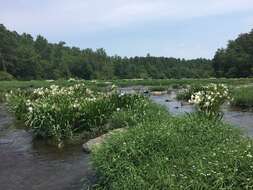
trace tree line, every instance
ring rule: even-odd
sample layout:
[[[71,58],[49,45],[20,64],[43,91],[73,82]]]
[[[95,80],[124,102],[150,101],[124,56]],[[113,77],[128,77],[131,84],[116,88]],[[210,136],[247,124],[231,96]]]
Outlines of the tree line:
[[[72,47],[66,46],[65,42],[53,43],[49,43],[43,36],[39,35],[35,38],[26,33],[18,34],[17,32],[8,30],[5,26],[0,24],[0,75],[9,75],[21,80],[42,79],[53,79],[68,78],[72,77],[86,79],[102,79],[145,78],[163,79],[164,78],[203,78],[210,77],[215,75],[219,77],[225,76],[229,77],[248,76],[252,75],[253,33],[240,35],[235,41],[230,41],[227,49],[219,49],[216,54],[213,60],[200,58],[191,60],[179,59],[171,57],[156,57],[148,55],[141,57],[131,57],[109,56],[103,48],[94,50],[89,48],[85,49],[81,49],[77,47]]]
[[[230,40],[228,43],[227,47],[225,48],[218,49],[214,57],[213,62],[213,68],[216,76],[219,77],[227,77],[231,78],[240,77],[249,77],[253,76],[253,30],[250,31],[252,32],[241,34],[234,40]]]

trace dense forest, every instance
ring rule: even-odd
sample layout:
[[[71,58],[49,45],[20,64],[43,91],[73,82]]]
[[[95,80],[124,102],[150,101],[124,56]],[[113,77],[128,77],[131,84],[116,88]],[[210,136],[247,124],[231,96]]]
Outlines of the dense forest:
[[[148,54],[144,57],[132,57],[108,56],[103,48],[94,50],[90,49],[82,49],[75,47],[70,47],[66,46],[65,42],[54,43],[50,43],[43,37],[39,35],[35,39],[29,34],[24,33],[20,34],[14,31],[9,31],[4,25],[0,25],[0,80],[11,78],[26,80],[35,79],[56,79],[73,77],[87,79],[107,79],[140,78],[152,78],[156,79],[171,78],[204,78],[213,76],[220,77],[248,77],[253,75],[253,29],[251,32],[239,35],[237,39],[229,41],[226,48],[218,49],[213,60],[203,59],[202,58],[189,60],[164,57],[155,57]]]
[[[64,42],[55,43],[50,43],[43,37],[39,35],[35,39],[30,35],[25,33],[19,34],[14,31],[9,31],[4,25],[0,25],[0,79],[10,78],[12,76],[18,79],[28,80],[33,79],[56,79],[73,77],[87,79],[105,79],[138,78],[200,78],[212,76],[213,72],[211,60],[203,59],[198,59],[190,60],[162,57],[153,57],[148,54],[144,57],[132,57],[108,56],[103,48],[95,50],[89,49],[80,49],[76,47],[67,47]]]
[[[234,40],[229,41],[227,47],[224,49],[218,49],[214,57],[213,62],[213,66],[215,73],[217,77],[248,77],[253,76],[253,31],[252,29],[250,33],[240,34],[238,38]]]

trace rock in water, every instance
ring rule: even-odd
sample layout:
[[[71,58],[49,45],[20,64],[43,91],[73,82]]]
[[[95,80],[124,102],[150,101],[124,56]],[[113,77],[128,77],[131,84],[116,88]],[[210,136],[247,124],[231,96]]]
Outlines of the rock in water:
[[[117,128],[119,129],[115,129],[111,131],[96,138],[92,139],[91,139],[82,145],[83,150],[87,153],[93,152],[92,151],[92,150],[95,146],[99,146],[100,145],[109,137],[113,134],[125,131],[127,130],[124,128]]]

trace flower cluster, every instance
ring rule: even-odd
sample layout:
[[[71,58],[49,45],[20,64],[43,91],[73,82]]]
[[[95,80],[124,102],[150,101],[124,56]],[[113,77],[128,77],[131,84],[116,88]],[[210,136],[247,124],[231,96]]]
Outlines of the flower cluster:
[[[220,106],[225,102],[231,100],[230,94],[229,90],[227,86],[223,84],[211,84],[203,87],[202,90],[195,93],[191,95],[191,100],[190,98],[189,103],[195,104],[199,111],[203,112],[211,116],[216,115],[218,114],[220,110]]]
[[[15,92],[10,92],[7,96],[10,107],[15,113],[18,118],[24,120],[26,126],[30,128],[36,136],[39,136],[45,138],[53,138],[60,142],[64,139],[72,137],[74,132],[84,130],[89,131],[93,131],[95,127],[98,128],[103,126],[113,112],[121,112],[124,108],[129,109],[137,104],[137,102],[142,102],[143,97],[123,94],[118,94],[116,90],[116,86],[113,84],[109,91],[103,92],[92,90],[82,83],[81,83],[70,86],[65,86],[65,87],[54,85],[47,87],[39,88],[31,90],[18,90]]]

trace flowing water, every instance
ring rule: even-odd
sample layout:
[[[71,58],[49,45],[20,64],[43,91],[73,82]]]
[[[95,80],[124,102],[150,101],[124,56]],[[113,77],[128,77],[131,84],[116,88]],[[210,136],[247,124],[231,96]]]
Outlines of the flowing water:
[[[41,141],[33,141],[31,134],[22,128],[19,128],[13,117],[7,112],[6,107],[2,104],[0,107],[0,190],[72,190],[81,189],[83,184],[82,179],[85,178],[90,180],[94,179],[94,174],[91,168],[88,155],[82,152],[81,145],[70,146],[60,149],[47,145]],[[240,110],[231,110],[227,107],[224,107],[224,120],[243,130],[248,136],[253,136],[253,112],[244,112]],[[183,114],[186,112],[193,112],[194,108],[190,105],[181,103],[175,99],[176,93],[172,91],[170,94],[166,94],[159,96],[149,96],[153,101],[164,106],[173,114],[178,115]],[[136,92],[136,88],[130,87],[121,89],[121,91],[131,93]],[[145,93],[146,89],[142,89],[137,91]]]
[[[228,106],[223,106],[222,109],[224,116],[223,118],[225,122],[229,123],[236,127],[238,127],[243,131],[245,135],[253,137],[253,112],[241,110],[242,109],[233,109]],[[175,115],[181,115],[187,113],[194,112],[194,108],[193,106],[175,99],[176,95],[176,92],[172,92],[169,94],[167,94],[159,96],[152,96],[151,94],[150,98],[155,102],[166,107],[169,111],[171,113]]]
[[[89,161],[89,156],[82,152],[81,145],[70,146],[60,149],[47,145],[41,141],[33,141],[31,134],[22,128],[18,128],[14,120],[6,110],[5,105],[0,105],[0,190],[72,190],[81,189],[83,184],[82,179],[86,177],[91,179],[93,175]]]

